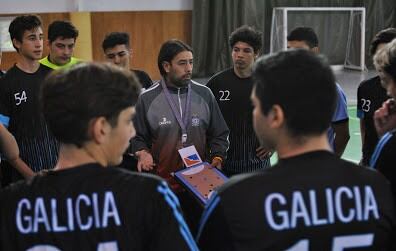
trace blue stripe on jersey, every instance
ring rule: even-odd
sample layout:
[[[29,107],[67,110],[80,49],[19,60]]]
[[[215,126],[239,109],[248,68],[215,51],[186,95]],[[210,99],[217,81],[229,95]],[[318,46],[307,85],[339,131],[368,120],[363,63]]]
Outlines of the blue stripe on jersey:
[[[363,110],[359,109],[358,108],[356,114],[358,118],[363,119],[364,118],[364,114]]]
[[[370,161],[369,166],[373,168],[375,168],[375,165],[379,157],[382,150],[385,145],[389,140],[392,136],[392,133],[388,132],[380,139],[375,149]]]
[[[179,224],[179,229],[181,233],[181,234],[187,243],[190,249],[191,250],[196,251],[194,250],[199,250],[185,221],[182,215],[179,210],[180,204],[178,198],[174,194],[169,188],[165,182],[163,182],[157,187],[157,191],[161,193],[164,197],[164,198],[167,203],[171,208],[176,219]]]
[[[0,113],[0,123],[4,125],[6,127],[10,126],[9,125],[9,121],[11,119],[7,116],[1,115]]]
[[[196,239],[197,240],[199,239],[204,227],[204,226],[210,215],[213,211],[220,201],[220,197],[216,195],[218,194],[216,193],[215,192],[212,196],[212,197],[208,203],[202,216],[201,219],[198,232]]]

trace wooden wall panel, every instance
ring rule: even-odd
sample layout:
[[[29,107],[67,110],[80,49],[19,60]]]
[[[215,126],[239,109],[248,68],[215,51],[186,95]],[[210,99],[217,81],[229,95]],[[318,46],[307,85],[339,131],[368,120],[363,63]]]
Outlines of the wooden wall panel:
[[[42,14],[38,14],[42,20],[44,36],[44,47],[43,56],[47,55],[48,53],[48,49],[46,45],[47,33],[48,25],[52,22],[56,20],[70,20],[69,17],[69,13],[52,13],[44,14],[40,13]],[[16,62],[17,57],[17,53],[15,52],[3,52],[1,65],[1,69],[8,69],[13,66]],[[17,16],[20,14],[11,14],[9,15],[0,15],[1,16]]]
[[[192,15],[192,11],[146,11],[142,12],[101,12],[91,13],[93,59],[96,61],[104,61],[104,55],[101,45],[102,41],[106,34],[115,31],[119,31],[128,32],[131,37],[131,43],[133,51],[132,68],[146,71],[154,81],[159,79],[160,75],[157,66],[157,57],[161,44],[167,40],[173,38],[179,39],[191,45]]]

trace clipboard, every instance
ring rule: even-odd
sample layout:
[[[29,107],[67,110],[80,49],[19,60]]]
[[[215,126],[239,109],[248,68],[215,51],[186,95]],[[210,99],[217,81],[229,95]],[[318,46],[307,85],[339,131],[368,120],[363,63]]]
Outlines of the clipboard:
[[[179,183],[180,183],[188,190],[198,199],[201,204],[206,205],[211,196],[214,191],[228,180],[228,179],[221,171],[207,163],[202,161],[194,146],[190,146],[179,150],[180,155],[184,163],[187,168],[174,172],[174,176]]]
[[[201,204],[206,205],[214,191],[219,187],[225,183],[228,179],[223,173],[216,168],[211,166],[208,162],[202,162],[202,163],[195,165],[191,167],[180,170],[174,173],[174,176],[179,183],[180,183],[194,195],[198,199]]]

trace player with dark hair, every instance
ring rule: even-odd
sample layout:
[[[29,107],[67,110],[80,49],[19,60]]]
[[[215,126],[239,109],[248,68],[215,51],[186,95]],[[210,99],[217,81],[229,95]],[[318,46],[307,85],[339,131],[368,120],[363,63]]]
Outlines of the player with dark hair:
[[[386,93],[386,89],[381,86],[381,81],[379,75],[364,81],[359,86],[357,92],[357,116],[360,120],[360,126],[362,145],[362,155],[361,164],[368,166],[369,162],[379,138],[375,129],[373,117],[375,111],[381,107],[383,103],[389,98]],[[396,28],[389,28],[384,30],[383,30],[376,34],[371,43],[370,50],[371,55],[374,57],[375,53],[385,46],[389,42],[396,38]]]
[[[288,48],[303,48],[311,50],[315,52],[315,53],[319,53],[319,42],[317,36],[315,32],[312,28],[308,27],[297,27],[290,32],[287,37],[288,44]]]
[[[133,51],[130,45],[130,38],[128,33],[122,32],[113,32],[106,35],[102,43],[102,48],[105,55],[107,61],[114,64],[129,70],[131,70],[130,61],[133,55]],[[146,72],[139,70],[132,70],[135,73],[143,87],[143,88],[148,89],[152,84],[152,80]]]
[[[328,136],[330,144],[336,154],[341,157],[346,147],[350,137],[349,130],[349,121],[347,107],[347,102],[345,94],[341,87],[336,82],[337,98],[338,96],[335,112],[332,119],[331,126],[328,131]],[[290,32],[287,38],[287,44],[288,48],[301,48],[309,50],[319,54],[319,44],[317,36],[313,29],[309,27],[297,27]],[[300,99],[310,98],[303,95]]]
[[[230,130],[230,146],[227,153],[227,159],[222,169],[225,174],[229,176],[236,174],[255,171],[270,166],[269,151],[261,148],[253,130],[252,119],[251,115],[253,108],[249,97],[253,87],[253,80],[251,76],[253,64],[260,52],[262,47],[262,33],[249,26],[242,26],[233,31],[229,38],[229,42],[232,52],[233,67],[220,72],[216,74],[208,81],[207,85],[212,91],[215,97],[226,122]]]
[[[76,41],[79,33],[75,26],[71,22],[67,21],[53,21],[48,27],[48,39],[47,43],[50,52],[48,56],[40,60],[40,63],[45,65],[52,69],[57,69],[62,68],[69,67],[80,62],[81,60],[72,56],[74,51]]]
[[[226,153],[229,145],[228,138],[229,131],[215,99],[210,89],[191,80],[193,64],[193,53],[191,47],[179,40],[169,40],[162,44],[158,57],[158,65],[162,78],[160,82],[140,95],[136,108],[135,124],[136,128],[136,137],[131,140],[135,154],[138,158],[138,171],[153,171],[167,180],[179,197],[183,210],[186,214],[186,219],[194,232],[198,223],[201,210],[195,200],[177,184],[171,174],[184,166],[178,150],[182,148],[194,145],[202,159],[217,167],[221,167],[223,161],[226,157]]]
[[[255,86],[252,93],[254,129],[263,147],[276,150],[280,161],[274,166],[252,174],[246,174],[233,177],[213,195],[203,214],[197,239],[201,250],[343,250],[347,248],[365,248],[365,250],[394,250],[389,248],[393,240],[391,234],[395,226],[395,211],[389,183],[381,174],[341,159],[332,153],[326,133],[336,106],[336,86],[332,71],[327,63],[310,51],[304,50],[292,50],[278,53],[258,60],[254,68],[253,75]],[[305,94],[310,98],[301,99]]]
[[[371,158],[370,162],[370,166],[382,173],[388,178],[392,185],[393,194],[396,201],[396,174],[395,170],[396,154],[395,155],[396,147],[396,139],[395,135],[396,131],[396,107],[394,99],[396,98],[396,38],[393,41],[387,44],[377,51],[374,57],[374,64],[381,80],[381,84],[385,88],[390,99],[384,102],[382,106],[374,114],[374,122],[376,130],[380,138]]]
[[[140,90],[140,85],[132,73],[111,65],[83,63],[66,70],[56,71],[47,78],[41,93],[42,110],[50,128],[61,143],[59,159],[54,169],[35,177],[29,182],[16,183],[0,192],[0,220],[1,250],[180,250],[198,250],[180,211],[178,200],[163,180],[153,175],[134,173],[111,167],[120,163],[122,156],[135,132],[132,120],[135,113],[135,106]]]
[[[42,55],[43,47],[43,34],[40,19],[34,15],[23,15],[15,18],[11,23],[9,28],[10,36],[14,46],[18,53],[17,63],[10,69],[9,69],[4,77],[0,79],[0,123],[7,127],[11,134],[15,137],[20,149],[20,157],[32,169],[27,169],[21,172],[14,169],[5,161],[2,162],[3,180],[2,185],[6,185],[11,182],[21,179],[21,174],[26,178],[33,176],[34,172],[38,172],[44,169],[52,168],[56,162],[59,148],[59,144],[48,129],[45,120],[40,112],[38,100],[38,93],[44,79],[51,69],[43,65],[38,62]]]
[[[137,77],[143,88],[143,89],[147,89],[153,85],[152,80],[146,72],[139,70],[132,70],[130,65],[130,61],[132,58],[133,53],[132,49],[130,45],[130,37],[128,33],[124,32],[112,32],[106,35],[102,43],[102,48],[106,58],[106,62],[112,63],[125,69],[133,72]],[[126,152],[123,157],[123,161],[120,165],[120,167],[133,171],[137,171],[137,160],[135,156],[131,145]]]

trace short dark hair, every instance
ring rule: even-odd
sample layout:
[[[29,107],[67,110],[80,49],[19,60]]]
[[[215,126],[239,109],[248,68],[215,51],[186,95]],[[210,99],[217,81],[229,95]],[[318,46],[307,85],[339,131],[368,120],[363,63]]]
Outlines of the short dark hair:
[[[261,50],[263,42],[262,38],[262,34],[261,32],[256,30],[252,27],[245,25],[238,28],[232,32],[229,38],[229,43],[232,49],[236,43],[239,42],[243,42],[248,44],[252,47],[253,47],[254,52],[257,53]]]
[[[394,83],[396,84],[396,38],[390,42],[386,44],[386,46],[377,52],[374,57],[374,64],[377,69],[377,70],[381,70],[388,74],[392,77]]]
[[[255,86],[255,92],[256,96],[260,101],[263,114],[267,115],[273,105],[279,105],[283,110],[287,127],[290,134],[297,137],[308,135],[317,135],[326,131],[330,124],[334,112],[336,101],[336,87],[333,73],[327,62],[322,58],[307,50],[301,49],[285,51],[269,56],[260,58],[254,66],[253,75]]]
[[[117,45],[125,45],[128,49],[130,46],[130,37],[128,33],[124,32],[112,32],[108,34],[107,34],[104,39],[102,43],[103,52],[109,48],[112,48],[116,46]]]
[[[53,22],[48,26],[48,39],[50,43],[51,43],[60,37],[64,39],[68,39],[71,38],[75,39],[78,37],[79,33],[75,26],[70,22],[68,21],[62,21],[58,20]]]
[[[159,52],[158,59],[158,67],[160,72],[162,76],[166,76],[166,73],[162,66],[163,62],[171,62],[174,57],[181,52],[186,51],[193,53],[193,51],[191,47],[182,41],[175,39],[171,39],[162,44],[162,45]]]
[[[396,29],[394,28],[388,28],[383,30],[382,30],[376,34],[372,41],[371,40],[370,49],[370,53],[373,57],[375,55],[378,45],[382,43],[388,43],[392,41],[392,40],[396,38]]]
[[[11,40],[15,39],[20,42],[22,42],[22,38],[25,31],[28,31],[36,29],[42,26],[42,23],[40,18],[36,15],[22,15],[15,18],[14,18],[10,24],[9,28],[9,32]],[[17,51],[18,53],[18,49],[13,45],[13,46]]]
[[[43,113],[49,128],[60,142],[74,145],[81,147],[83,143],[89,140],[87,129],[91,120],[98,117],[105,117],[112,126],[116,126],[118,117],[120,112],[125,109],[136,104],[141,87],[135,76],[132,72],[108,64],[94,63],[81,63],[69,69],[56,71],[52,72],[46,79],[42,87],[40,99]]]
[[[308,27],[297,27],[291,31],[287,37],[287,41],[303,41],[311,48],[320,46],[319,45],[319,43],[318,38],[315,32],[312,28]]]

